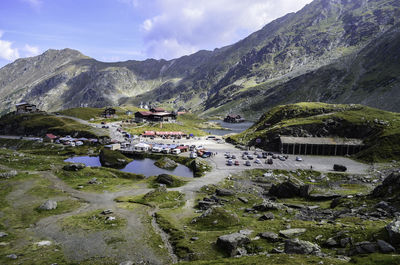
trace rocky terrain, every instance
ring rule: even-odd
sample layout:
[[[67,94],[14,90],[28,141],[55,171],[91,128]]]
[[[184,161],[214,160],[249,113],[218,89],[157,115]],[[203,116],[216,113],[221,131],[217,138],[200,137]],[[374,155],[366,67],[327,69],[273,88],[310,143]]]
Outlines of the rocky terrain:
[[[260,30],[235,44],[212,51],[202,51],[170,61],[162,60],[130,61],[115,63],[103,63],[87,57],[74,50],[50,50],[36,57],[20,59],[0,69],[0,112],[6,112],[12,109],[15,103],[24,100],[37,104],[40,109],[53,111],[61,109],[84,106],[102,107],[110,105],[137,104],[141,102],[157,102],[165,106],[178,107],[183,106],[191,110],[206,111],[205,115],[221,114],[233,111],[240,112],[252,118],[278,104],[309,100],[339,103],[361,103],[394,111],[400,110],[395,100],[398,96],[398,56],[400,4],[395,0],[334,0],[315,0],[298,12],[287,15],[270,23]]]

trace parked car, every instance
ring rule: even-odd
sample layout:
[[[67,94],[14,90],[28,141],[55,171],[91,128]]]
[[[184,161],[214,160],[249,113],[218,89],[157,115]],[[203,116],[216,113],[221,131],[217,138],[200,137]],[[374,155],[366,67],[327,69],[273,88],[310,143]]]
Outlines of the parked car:
[[[232,166],[233,165],[233,161],[232,160],[228,160],[227,163],[228,166]]]
[[[248,155],[250,154],[246,151],[242,154],[244,155]]]
[[[286,158],[282,156],[277,157],[280,159],[278,160],[285,161],[286,161]]]
[[[273,160],[274,159],[270,158],[266,160],[266,164],[272,165],[273,164]]]
[[[243,155],[242,158],[244,160],[248,160],[247,156]]]
[[[251,155],[249,155],[246,157],[250,160],[253,160],[255,158]]]
[[[82,146],[83,144],[83,142],[82,141],[79,141],[75,142],[75,145],[78,146]]]
[[[302,158],[297,156],[296,159],[296,161],[300,162],[304,160]]]
[[[251,166],[250,160],[249,162],[248,159],[245,163],[246,166]]]
[[[259,159],[263,158],[262,154],[258,154],[257,157]]]
[[[256,159],[254,163],[258,164],[262,164],[261,163],[260,159]]]
[[[239,166],[240,164],[238,160],[237,159],[234,163],[235,166]]]
[[[236,159],[236,156],[235,155],[231,155],[232,160],[233,159]]]
[[[174,149],[170,152],[173,154],[180,154],[181,152],[181,150],[179,149]]]
[[[190,158],[193,158],[191,159],[197,158],[197,154],[195,152],[191,152],[190,154]]]
[[[272,157],[273,159],[277,159],[279,157],[275,154],[273,154]]]
[[[263,158],[267,158],[268,156],[269,155],[265,152],[263,152],[262,157]]]

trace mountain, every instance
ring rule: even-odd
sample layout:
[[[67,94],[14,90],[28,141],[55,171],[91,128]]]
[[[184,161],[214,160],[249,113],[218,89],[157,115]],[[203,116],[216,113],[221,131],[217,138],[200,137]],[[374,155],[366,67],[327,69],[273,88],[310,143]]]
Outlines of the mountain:
[[[55,110],[81,106],[103,107],[109,105],[138,104],[143,101],[174,107],[183,106],[190,109],[200,111],[207,115],[224,114],[228,112],[239,112],[248,117],[254,117],[278,104],[302,101],[321,101],[335,103],[361,103],[394,111],[400,111],[395,99],[399,96],[399,42],[400,2],[396,0],[315,0],[298,12],[289,14],[268,24],[260,30],[235,44],[212,51],[200,51],[194,54],[169,61],[163,60],[130,61],[114,63],[102,63],[73,50],[50,50],[36,57],[20,59],[0,69],[0,111],[9,111],[17,101],[26,100],[35,103],[43,110]]]

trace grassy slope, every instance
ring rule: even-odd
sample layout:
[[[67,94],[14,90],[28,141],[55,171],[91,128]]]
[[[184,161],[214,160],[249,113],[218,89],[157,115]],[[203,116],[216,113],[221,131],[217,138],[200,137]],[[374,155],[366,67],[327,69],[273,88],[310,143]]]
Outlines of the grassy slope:
[[[381,161],[400,158],[400,114],[380,110],[360,105],[348,105],[317,103],[298,103],[296,104],[278,106],[265,113],[255,125],[240,134],[230,137],[233,141],[244,144],[250,144],[254,142],[256,138],[262,138],[269,134],[282,132],[289,128],[303,127],[307,125],[317,125],[314,127],[320,127],[329,119],[338,120],[345,126],[361,128],[367,128],[371,133],[363,138],[367,148],[358,155],[359,158],[368,161]],[[387,125],[376,123],[375,120],[387,122]],[[346,137],[353,138],[357,138],[353,135]]]
[[[63,115],[70,116],[78,118],[85,120],[89,120],[92,118],[96,119],[100,119],[101,117],[100,116],[102,112],[103,112],[105,108],[103,108],[79,107],[81,108],[73,108],[60,111],[58,112]],[[116,111],[116,115],[118,115],[118,120],[124,119],[131,118],[134,116],[129,116],[124,113],[129,110],[133,112],[141,111],[144,110],[133,106],[124,106],[122,107],[115,107]]]
[[[99,130],[96,130],[90,126],[83,124],[71,119],[50,115],[43,113],[37,113],[33,114],[14,115],[12,114],[6,115],[0,118],[0,127],[4,128],[3,134],[14,134],[17,132],[34,135],[43,136],[44,132],[59,134],[64,135],[71,135],[77,132],[79,136],[92,137],[102,137],[107,136],[106,133],[99,134]]]

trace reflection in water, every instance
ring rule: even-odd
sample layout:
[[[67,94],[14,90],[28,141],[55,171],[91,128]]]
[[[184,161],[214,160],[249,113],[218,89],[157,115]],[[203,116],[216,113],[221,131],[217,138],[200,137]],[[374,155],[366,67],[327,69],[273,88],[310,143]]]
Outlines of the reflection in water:
[[[193,177],[193,173],[192,170],[185,166],[177,164],[179,166],[172,170],[161,169],[154,165],[155,160],[147,158],[143,159],[138,159],[131,162],[124,168],[121,171],[138,174],[141,174],[147,177],[153,176],[161,174],[170,174],[183,177]],[[87,156],[83,156],[79,157],[73,157],[65,160],[65,162],[79,163],[83,163],[87,166],[94,167],[100,167],[101,165],[100,160],[98,156],[93,157]]]

